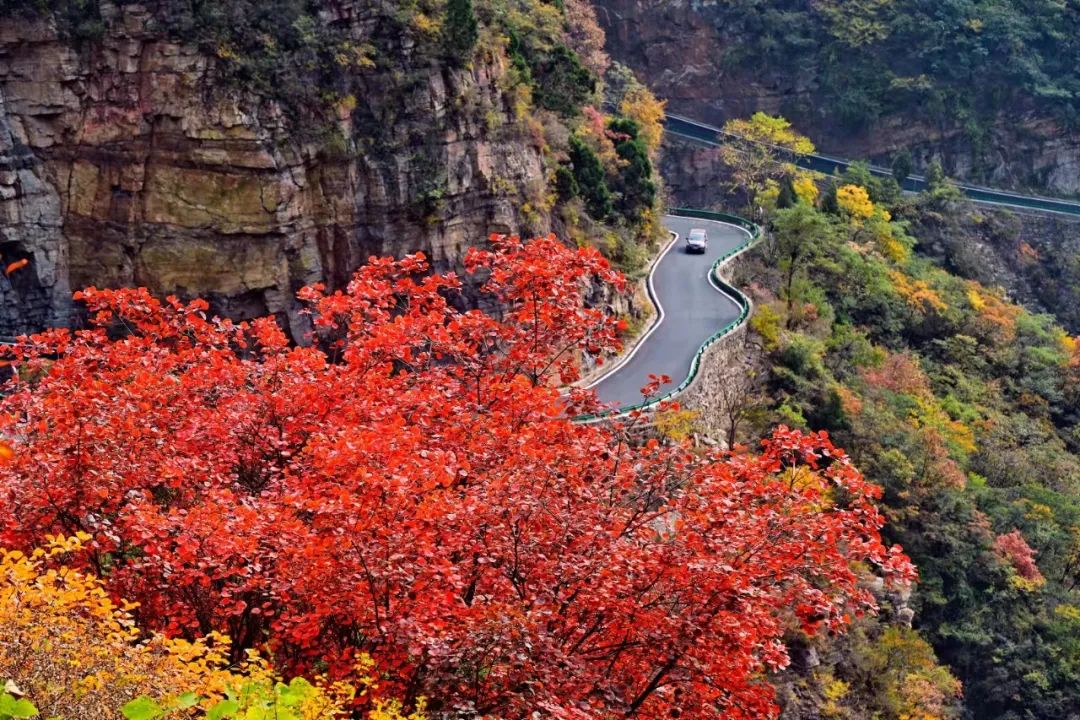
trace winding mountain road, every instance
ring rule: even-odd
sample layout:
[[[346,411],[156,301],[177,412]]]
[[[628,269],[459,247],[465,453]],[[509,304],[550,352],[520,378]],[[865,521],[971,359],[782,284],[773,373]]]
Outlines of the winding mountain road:
[[[618,415],[642,403],[641,388],[647,383],[649,374],[670,376],[672,383],[660,389],[661,394],[670,392],[690,380],[704,343],[742,316],[741,305],[713,280],[713,266],[716,261],[747,242],[748,231],[735,225],[715,220],[666,215],[663,223],[677,237],[654,265],[649,275],[650,293],[658,307],[658,318],[631,352],[615,363],[608,372],[587,386],[595,390],[603,403],[613,409],[606,416]],[[1080,202],[1026,195],[959,183],[959,188],[973,201],[982,204],[1080,216]],[[708,145],[718,145],[723,132],[720,128],[675,115],[666,115],[664,132]],[[842,171],[851,165],[850,161],[816,154],[796,158],[795,162],[803,167],[828,174]],[[685,238],[690,228],[706,228],[710,238],[708,250],[704,255],[688,254],[685,248]],[[926,188],[925,177],[912,175],[901,184],[905,191],[916,192]],[[883,176],[892,175],[889,169],[870,166],[872,174]]]
[[[589,387],[595,389],[603,403],[626,408],[642,402],[641,388],[647,383],[649,374],[670,376],[673,384],[661,387],[661,394],[672,390],[688,376],[695,356],[704,342],[719,330],[740,317],[742,309],[734,299],[719,289],[712,279],[712,266],[720,258],[747,242],[749,233],[742,228],[718,221],[666,215],[663,224],[678,236],[653,266],[649,278],[653,298],[659,306],[659,313],[647,333],[627,356]],[[685,240],[690,228],[705,228],[709,236],[707,252],[703,254],[686,253]]]
[[[659,389],[661,394],[671,392],[689,381],[696,369],[695,360],[708,340],[743,317],[743,307],[713,279],[713,267],[717,260],[748,244],[749,232],[739,226],[713,219],[700,219],[677,215],[665,215],[663,224],[677,236],[652,267],[649,278],[650,292],[659,312],[646,334],[628,354],[615,362],[607,372],[587,386],[596,390],[600,401],[612,408],[607,417],[618,415],[642,403],[641,388],[647,383],[649,374],[670,376],[672,383]],[[984,204],[1080,216],[1080,202],[1031,196],[975,186],[960,184],[960,189],[974,201]],[[666,115],[664,132],[708,145],[719,145],[720,128],[675,115]],[[829,174],[848,168],[849,161],[822,155],[809,155],[794,159],[800,166]],[[710,241],[706,254],[688,254],[685,248],[685,238],[692,227],[708,230]],[[925,187],[925,177],[909,176],[902,185],[905,191],[919,191]],[[870,171],[876,175],[891,175],[889,169],[871,166]],[[16,339],[0,336],[0,344],[11,344]],[[580,420],[600,419],[592,416]]]

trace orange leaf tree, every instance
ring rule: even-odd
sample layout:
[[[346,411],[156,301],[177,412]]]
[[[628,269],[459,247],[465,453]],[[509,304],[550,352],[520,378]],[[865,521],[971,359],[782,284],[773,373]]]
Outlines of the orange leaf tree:
[[[31,548],[44,533],[89,534],[81,569],[100,576],[113,593],[139,602],[139,624],[173,635],[228,634],[238,659],[248,647],[266,647],[283,673],[322,670],[343,678],[364,654],[374,659],[382,691],[410,702],[429,695],[431,715],[602,717],[613,715],[758,718],[776,714],[764,673],[787,664],[782,638],[790,630],[840,629],[851,616],[875,607],[858,580],[865,567],[904,581],[914,572],[904,556],[880,542],[877,491],[825,437],[779,429],[757,453],[694,453],[682,446],[628,443],[625,427],[576,425],[567,417],[596,407],[591,393],[557,389],[574,378],[579,353],[605,353],[616,347],[614,320],[582,302],[598,281],[622,285],[595,250],[570,250],[550,236],[527,243],[496,237],[491,251],[470,251],[466,264],[491,312],[465,311],[460,278],[428,274],[422,257],[371,260],[342,292],[305,289],[315,329],[310,346],[292,347],[271,317],[240,324],[205,316],[205,303],[158,302],[142,290],[83,291],[93,327],[76,332],[50,330],[6,351],[20,375],[0,402],[0,433],[15,445],[15,457],[0,468],[0,544]]]

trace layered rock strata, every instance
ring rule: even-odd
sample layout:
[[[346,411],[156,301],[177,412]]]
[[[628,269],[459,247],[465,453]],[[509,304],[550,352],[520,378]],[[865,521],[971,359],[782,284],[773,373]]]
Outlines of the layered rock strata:
[[[551,220],[541,211],[524,222],[516,208],[546,191],[543,155],[512,111],[502,86],[507,61],[497,53],[463,70],[451,70],[413,51],[404,37],[393,63],[356,71],[357,94],[339,103],[337,121],[312,121],[308,128],[269,98],[218,82],[218,58],[162,33],[145,5],[102,3],[105,36],[82,46],[65,40],[50,19],[0,18],[0,261],[30,260],[24,268],[0,279],[0,336],[71,321],[73,287],[145,285],[155,292],[208,297],[215,311],[240,318],[277,313],[296,335],[305,331],[293,294],[303,285],[320,281],[339,288],[369,255],[424,251],[439,270],[456,265],[465,247],[495,231],[546,231]],[[339,24],[361,43],[379,11],[368,3],[336,3],[323,20]]]

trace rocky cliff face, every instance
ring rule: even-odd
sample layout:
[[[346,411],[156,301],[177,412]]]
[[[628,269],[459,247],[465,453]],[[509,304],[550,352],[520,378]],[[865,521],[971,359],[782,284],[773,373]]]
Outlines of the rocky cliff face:
[[[527,223],[516,208],[546,193],[545,167],[539,141],[531,140],[502,88],[508,60],[491,52],[467,69],[451,70],[412,50],[408,37],[400,38],[393,69],[382,66],[357,73],[355,97],[339,104],[337,121],[302,133],[274,101],[241,87],[223,88],[215,80],[219,59],[158,31],[147,6],[101,4],[105,33],[93,43],[78,45],[63,39],[53,19],[0,18],[0,252],[4,264],[26,258],[28,265],[0,281],[0,336],[69,321],[71,290],[86,286],[146,285],[155,292],[207,296],[215,310],[238,318],[276,312],[297,335],[305,328],[293,296],[298,287],[320,280],[339,287],[368,255],[425,251],[439,269],[455,265],[467,245],[494,231],[546,231],[551,220],[536,202]],[[359,45],[372,30],[382,11],[365,2],[327,4],[323,20],[344,28]]]
[[[744,62],[733,60],[751,46],[750,28],[735,26],[726,20],[731,11],[725,3],[697,0],[596,0],[598,17],[606,32],[610,56],[632,67],[647,84],[668,101],[670,111],[719,125],[731,118],[748,116],[759,110],[788,117],[825,152],[842,156],[868,159],[888,165],[895,151],[910,150],[917,170],[936,158],[941,160],[947,172],[954,177],[995,186],[1070,195],[1080,194],[1080,134],[1068,131],[1049,118],[1037,102],[1013,104],[998,116],[975,142],[962,124],[933,123],[917,106],[901,116],[887,114],[872,125],[856,130],[844,129],[826,107],[818,74],[794,61],[783,65],[755,60],[752,54]],[[765,31],[758,28],[753,41],[759,43]]]

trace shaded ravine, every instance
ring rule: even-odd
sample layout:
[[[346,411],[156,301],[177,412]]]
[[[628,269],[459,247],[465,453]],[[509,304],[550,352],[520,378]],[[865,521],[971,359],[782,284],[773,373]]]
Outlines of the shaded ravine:
[[[673,381],[660,389],[660,396],[648,399],[649,404],[671,397],[686,388],[694,379],[701,354],[708,345],[745,322],[749,304],[743,295],[716,275],[718,266],[751,245],[757,236],[757,228],[741,218],[703,211],[675,210],[664,218],[665,225],[677,238],[651,268],[648,288],[659,313],[647,333],[628,356],[617,362],[609,372],[588,386],[596,391],[601,402],[613,409],[606,416],[620,415],[644,404],[641,389],[648,381],[648,375],[667,375]],[[686,253],[685,238],[691,228],[705,228],[710,236],[706,254]]]

